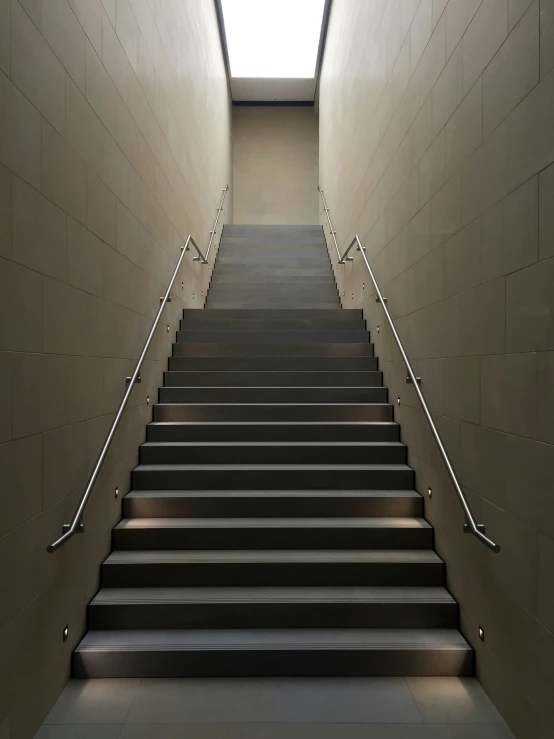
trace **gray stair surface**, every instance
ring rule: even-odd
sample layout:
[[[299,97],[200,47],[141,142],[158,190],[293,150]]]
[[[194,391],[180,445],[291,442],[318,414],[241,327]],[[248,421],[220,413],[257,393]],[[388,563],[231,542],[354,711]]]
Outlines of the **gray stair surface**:
[[[458,606],[445,587],[445,565],[433,549],[433,529],[424,518],[423,499],[414,489],[414,477],[361,310],[342,310],[321,226],[225,226],[204,308],[184,311],[131,483],[131,490],[123,500],[123,517],[113,532],[113,550],[101,567],[101,587],[88,608],[88,632],[74,653],[73,670],[75,677],[336,676],[468,675],[473,673],[473,652],[458,630]]]
[[[104,677],[107,671],[111,677],[124,677],[133,671],[145,677],[219,676],[327,676],[347,673],[353,676],[377,675],[382,676],[406,675],[467,674],[472,670],[472,650],[456,629],[317,629],[284,629],[271,629],[107,630],[89,631],[75,653],[75,668],[78,674],[88,678]]]

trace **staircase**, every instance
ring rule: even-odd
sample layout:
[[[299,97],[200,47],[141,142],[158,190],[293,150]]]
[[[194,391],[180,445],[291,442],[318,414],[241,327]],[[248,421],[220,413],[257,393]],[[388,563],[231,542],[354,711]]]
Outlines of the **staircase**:
[[[225,227],[205,310],[186,310],[133,478],[132,491],[124,498],[124,517],[113,532],[113,552],[102,566],[102,588],[88,608],[89,631],[73,655],[75,677],[180,676],[467,675],[473,671],[473,653],[457,629],[458,606],[445,588],[445,565],[433,550],[433,531],[422,516],[422,497],[414,491],[414,480],[360,310],[342,310],[320,227]]]

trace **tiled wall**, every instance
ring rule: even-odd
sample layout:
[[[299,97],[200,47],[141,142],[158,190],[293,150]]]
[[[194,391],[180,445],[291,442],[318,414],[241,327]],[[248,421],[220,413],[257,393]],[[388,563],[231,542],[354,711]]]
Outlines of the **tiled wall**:
[[[213,2],[197,0],[0,0],[0,726],[11,725],[11,739],[29,738],[67,679],[70,655],[85,626],[85,605],[97,588],[100,563],[110,548],[110,538],[151,411],[146,398],[154,399],[183,305],[201,307],[209,271],[186,257],[167,316],[142,371],[143,382],[136,389],[85,516],[85,531],[53,556],[46,553],[46,545],[60,535],[62,524],[69,520],[125,388],[125,378],[132,369],[188,232],[205,248],[223,187],[230,179],[230,103]],[[69,624],[69,640],[61,641],[64,625]]]
[[[553,0],[334,0],[322,73],[320,99],[321,181],[342,246],[359,233],[409,354],[423,380],[422,387],[475,513],[503,548],[497,556],[462,531],[462,513],[412,390],[405,382],[405,372],[359,256],[347,267],[335,267],[345,307],[363,307],[394,401],[417,476],[417,487],[426,497],[426,515],[436,528],[436,546],[448,564],[448,585],[461,604],[461,628],[476,650],[479,677],[520,739],[543,739],[554,736],[554,369],[554,6]],[[478,639],[478,625],[485,629],[484,644]]]
[[[317,184],[318,180],[318,127],[317,114],[313,106],[234,106],[233,111],[233,223],[238,224],[314,224],[318,222]]]

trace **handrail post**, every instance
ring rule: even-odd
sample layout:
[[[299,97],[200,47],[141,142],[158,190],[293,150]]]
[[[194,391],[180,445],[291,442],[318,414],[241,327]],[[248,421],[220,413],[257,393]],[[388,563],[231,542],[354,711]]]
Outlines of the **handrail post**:
[[[205,258],[190,233],[181,249],[180,255],[164,296],[160,300],[160,305],[153,323],[131,376],[127,378],[127,387],[120,405],[101,450],[96,460],[94,467],[70,524],[64,524],[62,528],[62,536],[47,547],[49,554],[57,551],[62,545],[76,534],[84,532],[83,514],[100,471],[127,405],[135,384],[141,381],[141,368],[159,323],[166,304],[171,301],[171,292],[185,254],[192,245],[198,255],[196,259],[204,264],[208,264],[207,257],[213,241],[226,193],[229,188],[228,184],[223,193]]]
[[[353,246],[357,244],[357,249],[361,255],[374,286],[377,296],[377,300],[381,305],[394,338],[400,352],[408,374],[408,378],[413,386],[442,458],[464,513],[465,519],[464,532],[472,534],[491,550],[496,553],[500,551],[501,547],[485,535],[485,525],[477,523],[462,489],[441,437],[435,424],[420,387],[419,378],[416,376],[395,326],[387,306],[386,298],[383,296],[358,235],[356,235],[351,242],[340,260],[340,251],[335,239],[335,243],[339,257],[339,263],[344,265]],[[332,227],[322,190],[318,185],[332,233]]]

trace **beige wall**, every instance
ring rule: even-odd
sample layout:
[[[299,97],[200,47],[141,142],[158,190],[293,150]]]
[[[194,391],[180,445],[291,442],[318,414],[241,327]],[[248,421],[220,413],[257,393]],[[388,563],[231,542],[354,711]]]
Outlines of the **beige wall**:
[[[67,679],[71,652],[85,629],[85,605],[97,590],[100,563],[110,549],[110,537],[151,412],[145,397],[154,399],[183,305],[201,307],[209,273],[187,255],[160,333],[142,371],[143,383],[138,386],[85,516],[85,532],[53,556],[44,551],[70,517],[126,385],[125,376],[130,373],[188,232],[204,247],[221,194],[230,177],[230,106],[213,3],[202,0],[20,0],[0,0],[0,687],[0,736],[22,739],[30,738]],[[69,641],[62,643],[62,629],[69,623]]]
[[[359,257],[349,266],[336,268],[345,307],[363,307],[394,399],[402,399],[396,413],[416,471],[418,489],[426,495],[426,516],[435,525],[437,549],[448,563],[448,585],[461,604],[463,632],[476,649],[480,679],[520,739],[544,739],[554,736],[554,596],[554,26],[554,2],[541,0],[334,0],[322,75],[320,97],[321,182],[343,247],[356,232],[361,236],[409,354],[423,380],[423,389],[478,518],[504,549],[496,556],[462,531],[463,519],[452,489],[388,331],[383,327],[383,316]],[[478,624],[485,628],[485,643],[478,640]]]
[[[318,129],[317,114],[313,106],[234,106],[233,111],[233,223],[238,224],[314,224],[318,222],[317,185],[318,179]]]

